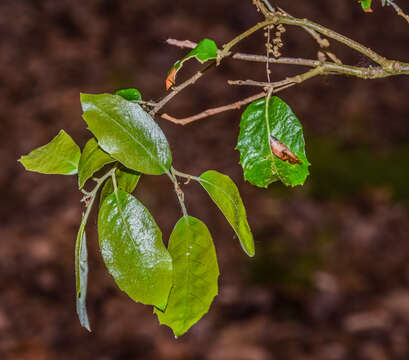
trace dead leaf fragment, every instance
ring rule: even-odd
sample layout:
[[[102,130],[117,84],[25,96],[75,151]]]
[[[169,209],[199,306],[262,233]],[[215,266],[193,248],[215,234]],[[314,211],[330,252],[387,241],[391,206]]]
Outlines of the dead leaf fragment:
[[[270,146],[273,154],[280,159],[289,163],[293,165],[297,164],[301,165],[302,163],[294,153],[290,151],[290,149],[284,144],[278,140],[278,139],[271,135],[270,138]]]

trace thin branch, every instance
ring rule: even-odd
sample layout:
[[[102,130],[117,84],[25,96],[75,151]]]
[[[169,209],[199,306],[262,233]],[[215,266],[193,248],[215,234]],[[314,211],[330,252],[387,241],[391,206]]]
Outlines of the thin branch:
[[[223,50],[219,51],[218,57],[216,61],[210,61],[205,67],[190,78],[180,85],[172,88],[172,91],[155,105],[153,109],[149,112],[151,116],[155,116],[157,112],[169,102],[174,97],[187,87],[193,84],[207,71],[215,66],[219,65],[222,59],[226,57],[232,55],[230,51],[235,45],[255,32],[265,27],[270,23],[266,20],[257,24],[251,28],[241,34],[237,36],[232,40],[223,46]]]
[[[265,56],[238,53],[232,55],[234,59],[259,62],[275,63],[306,66],[314,68],[305,73],[281,81],[270,83],[262,83],[251,80],[243,81],[229,81],[230,85],[247,85],[264,87],[269,90],[279,91],[319,75],[337,74],[354,76],[365,79],[373,79],[396,75],[409,74],[409,63],[402,62],[385,58],[367,47],[347,37],[321,25],[308,20],[295,18],[282,11],[270,12],[261,0],[252,1],[265,16],[267,20],[257,24],[227,43],[219,53],[216,61],[209,62],[204,68],[180,85],[172,88],[171,93],[155,104],[150,113],[153,116],[175,96],[184,89],[193,84],[209,69],[219,64],[222,59],[231,55],[231,49],[241,41],[260,29],[270,25],[282,24],[302,27],[314,37],[322,47],[326,47],[326,39],[322,39],[320,34],[344,44],[369,58],[381,66],[357,67],[342,64],[332,53],[326,53],[335,62],[329,62],[297,58],[287,58],[271,59]],[[209,109],[199,114],[183,119],[178,119],[166,114],[161,115],[165,119],[183,125],[193,121],[242,106],[251,97],[232,104],[216,108]],[[168,38],[167,43],[174,46],[191,48],[197,45],[189,40],[181,41]],[[387,1],[398,11],[393,1]],[[262,97],[265,93],[255,95]]]
[[[394,61],[389,60],[382,56],[378,54],[374,51],[355,41],[343,35],[321,25],[311,21],[307,19],[300,19],[290,16],[277,13],[274,16],[270,17],[270,21],[290,25],[309,28],[325,36],[333,39],[363,54],[372,60],[380,65],[386,70],[394,71],[393,70]]]
[[[268,7],[265,0],[253,0],[253,4],[256,6],[257,10],[261,12],[265,17],[269,16],[270,14],[269,10],[266,8],[266,4]],[[271,5],[270,6],[272,9]],[[274,9],[273,10],[274,12]]]
[[[295,65],[311,67],[317,67],[325,64],[326,70],[339,73],[339,74],[353,76],[364,79],[373,79],[382,78],[395,75],[408,75],[409,64],[407,63],[396,61],[392,72],[381,67],[358,67],[341,64],[336,58],[330,57],[335,63],[327,62],[322,63],[322,62],[318,60],[298,58],[279,57],[281,58],[269,58],[269,63],[274,64],[280,64]],[[265,63],[267,60],[267,56],[242,53],[236,53],[232,55],[233,59],[244,61]],[[182,41],[173,39],[169,39],[166,43],[176,46],[189,47],[195,47],[196,44],[188,40]]]
[[[286,79],[280,81],[274,82],[261,82],[253,80],[228,80],[228,84],[234,86],[252,86],[265,88],[276,87],[280,87],[288,84],[293,82],[290,78],[286,78]]]
[[[223,45],[223,48],[221,52],[220,50],[219,57],[219,61],[225,57],[230,55],[230,52],[233,47],[246,38],[261,29],[271,24],[271,21],[266,20],[255,25],[251,28],[239,35],[229,42],[227,44]]]
[[[172,88],[171,92],[161,100],[160,101],[156,103],[155,107],[150,111],[150,115],[153,117],[157,112],[179,93],[187,87],[193,84],[199,79],[202,77],[205,72],[212,68],[216,65],[216,61],[212,61],[190,78],[181,84],[177,86]]]
[[[182,211],[183,217],[187,218],[188,215],[184,201],[184,193],[180,187],[180,186],[175,175],[175,170],[172,166],[170,170],[171,176],[169,176],[174,185],[174,189],[176,194]]]
[[[409,15],[404,12],[403,11],[394,1],[390,0],[386,0],[387,4],[392,6],[395,10],[398,15],[402,17],[409,23]]]
[[[322,38],[319,33],[312,29],[305,26],[302,26],[303,30],[307,32],[318,44],[322,49],[324,49],[329,48],[330,44],[329,40],[325,38]],[[280,8],[277,9],[283,14],[287,16],[292,17],[289,13]]]
[[[188,117],[181,119],[176,118],[171,116],[167,114],[163,114],[160,116],[164,119],[180,125],[185,125],[194,121],[215,115],[226,111],[233,110],[238,110],[243,106],[265,96],[267,93],[263,92],[233,103],[228,105],[208,109],[198,114]]]
[[[321,75],[326,73],[324,66],[321,66],[310,70],[302,74],[287,78],[283,80],[275,82],[259,82],[252,80],[234,80],[236,81],[229,80],[228,83],[229,85],[248,86],[256,86],[265,88],[269,89],[275,89],[284,87],[288,87],[288,85],[293,85],[298,84],[306,80],[316,76]]]
[[[394,72],[388,71],[379,66],[371,67],[373,66],[365,67],[358,67],[330,62],[321,62],[317,60],[297,58],[286,58],[282,58],[274,59],[270,58],[269,63],[296,65],[312,67],[323,67],[325,71],[330,74],[333,73],[357,77],[363,79],[375,79],[398,75],[409,75],[409,63],[395,62]],[[267,57],[262,55],[244,54],[236,54],[232,57],[239,60],[263,63],[267,61]],[[233,84],[237,86],[242,84]]]
[[[170,45],[175,46],[182,48],[190,48],[192,49],[196,47],[197,45],[198,44],[189,40],[183,40],[185,41],[170,38],[166,40],[166,43]]]

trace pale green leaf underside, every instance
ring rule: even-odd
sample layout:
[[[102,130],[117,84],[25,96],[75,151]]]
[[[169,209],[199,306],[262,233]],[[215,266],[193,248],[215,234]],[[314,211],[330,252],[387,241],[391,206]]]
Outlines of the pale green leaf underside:
[[[58,135],[54,138],[49,143],[34,150],[27,155],[23,156],[19,160],[25,168],[27,170],[44,174],[49,174],[72,175],[76,174],[78,170],[78,166],[81,154],[80,149],[69,135],[63,130],[61,130]]]
[[[128,193],[132,193],[135,189],[138,183],[141,176],[139,173],[132,170],[121,167],[115,171],[116,182],[117,184],[117,188],[124,191]],[[100,205],[102,205],[106,197],[114,192],[114,188],[112,178],[108,178],[101,191],[100,198]]]
[[[204,173],[200,176],[200,183],[205,189],[224,215],[236,233],[243,249],[250,257],[254,256],[255,252],[254,240],[247,219],[246,211],[237,187],[233,181],[226,175],[224,175],[216,171],[211,170]]]
[[[302,127],[299,121],[290,108],[286,103],[277,97],[271,97],[268,108],[268,117],[266,117],[266,99],[264,98],[256,101],[250,104],[242,115],[240,126],[240,131],[237,148],[240,152],[240,162],[243,168],[245,179],[254,185],[261,187],[266,187],[271,183],[275,181],[280,180],[286,185],[294,186],[303,184],[309,173],[308,168],[310,164],[306,158],[305,149],[305,144]],[[271,134],[289,148],[298,158],[303,163],[293,165],[280,159],[273,154],[270,147],[270,138]]]
[[[203,315],[207,313],[214,298],[218,293],[218,281],[219,271],[216,254],[212,238],[205,224],[196,218],[190,217],[184,217],[178,221],[170,237],[168,249],[173,259],[173,285],[165,312],[155,309],[155,311],[161,324],[164,324],[172,328],[175,336],[179,336],[187,332],[191,326],[195,324]]]
[[[91,138],[85,146],[80,159],[78,169],[78,182],[80,190],[84,185],[87,180],[93,176],[93,174],[102,168],[106,165],[115,161],[110,155],[105,152],[99,147],[97,142],[95,138]]]
[[[86,304],[87,285],[88,275],[88,257],[86,241],[85,224],[84,218],[83,218],[78,232],[77,237],[75,248],[75,263],[76,285],[76,309],[81,325],[89,331],[91,331],[87,313]]]
[[[172,160],[169,145],[165,136],[160,128],[148,113],[147,113],[136,103],[128,101],[118,95],[104,94],[95,95],[89,94],[81,94],[81,101],[84,113],[83,117],[87,124],[90,131],[94,134],[98,141],[99,146],[106,152],[119,161],[126,167],[142,173],[154,175],[159,175],[167,172],[171,165]]]
[[[118,190],[105,199],[99,211],[98,228],[100,248],[105,264],[119,287],[135,301],[148,305],[154,305],[162,310],[166,307],[167,301],[172,284],[172,260],[162,241],[162,233],[149,212],[137,199],[122,190]]]

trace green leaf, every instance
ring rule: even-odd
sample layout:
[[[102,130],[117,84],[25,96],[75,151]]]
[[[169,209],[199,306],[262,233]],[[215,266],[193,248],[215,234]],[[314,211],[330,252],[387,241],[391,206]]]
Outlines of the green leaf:
[[[117,184],[117,188],[124,191],[128,193],[132,193],[135,189],[138,183],[141,176],[140,174],[132,170],[125,168],[121,168],[116,170],[115,175]],[[105,183],[101,191],[100,198],[100,204],[102,205],[106,197],[107,197],[114,192],[114,188],[112,178],[109,178]]]
[[[89,331],[91,331],[86,308],[87,281],[88,279],[88,255],[87,250],[85,229],[86,221],[84,217],[83,217],[77,236],[75,248],[75,262],[76,284],[76,309],[81,325]]]
[[[115,161],[111,156],[99,148],[97,141],[92,137],[87,143],[81,155],[78,168],[78,178],[79,188],[81,189],[84,185],[87,180],[93,176],[93,174],[102,168],[106,165]]]
[[[192,58],[196,58],[199,62],[203,63],[209,60],[216,59],[218,54],[218,49],[216,43],[212,40],[208,39],[204,39],[198,43],[196,47],[192,50],[184,57],[180,60],[176,62],[170,70],[169,69],[167,80],[167,84],[166,88],[169,89],[175,82],[177,73],[182,67],[184,62]]]
[[[237,148],[240,152],[240,162],[244,171],[244,178],[254,185],[261,187],[266,187],[271,183],[275,181],[280,180],[286,185],[294,186],[303,184],[309,173],[308,168],[310,164],[306,158],[305,149],[305,145],[302,127],[299,121],[288,105],[283,101],[277,97],[271,97],[268,108],[268,116],[266,116],[266,99],[264,98],[256,101],[250,104],[242,115],[240,126],[240,131]],[[271,135],[287,147],[291,152],[297,156],[301,164],[291,164],[282,160],[273,154],[270,143]]]
[[[167,172],[171,165],[172,160],[169,145],[165,136],[162,131],[150,115],[143,110],[138,104],[128,101],[117,95],[105,94],[94,95],[90,94],[81,94],[81,100],[84,113],[83,117],[87,124],[90,130],[96,137],[101,148],[128,168],[142,173],[156,175],[162,174]]]
[[[224,175],[216,171],[211,170],[204,173],[200,176],[200,183],[208,193],[212,199],[222,212],[230,224],[237,235],[244,251],[251,257],[255,254],[254,240],[247,219],[246,211],[237,187],[233,181],[226,175]]]
[[[78,171],[78,164],[80,159],[81,153],[79,148],[69,135],[63,130],[61,130],[58,135],[47,144],[34,150],[27,155],[21,157],[19,160],[25,168],[27,170],[44,174],[75,175]]]
[[[371,6],[372,2],[372,0],[359,0],[364,11],[367,12],[372,12]]]
[[[175,336],[179,336],[187,332],[189,328],[197,322],[203,315],[207,313],[214,298],[218,293],[218,281],[219,271],[216,254],[212,238],[205,224],[196,218],[190,217],[184,217],[178,221],[170,237],[168,248],[173,260],[173,285],[165,312],[155,309],[155,311],[161,324],[167,325],[172,328]]]
[[[167,301],[172,284],[172,260],[162,241],[162,234],[150,213],[138,200],[131,195],[121,190],[108,196],[100,208],[98,222],[99,241],[102,254],[106,266],[120,288],[130,296],[134,301],[155,306],[162,310],[166,307]]]
[[[125,89],[117,90],[115,93],[115,94],[120,96],[129,101],[138,101],[142,100],[142,98],[141,94],[137,89],[133,88],[128,88],[130,89]]]

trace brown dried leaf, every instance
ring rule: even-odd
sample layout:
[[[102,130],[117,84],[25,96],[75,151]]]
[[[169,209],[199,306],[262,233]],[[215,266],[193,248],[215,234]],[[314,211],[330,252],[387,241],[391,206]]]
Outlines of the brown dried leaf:
[[[273,154],[280,159],[289,163],[293,165],[297,164],[301,165],[302,163],[294,153],[290,151],[290,149],[284,144],[278,140],[278,139],[271,135],[270,138],[270,146]]]

